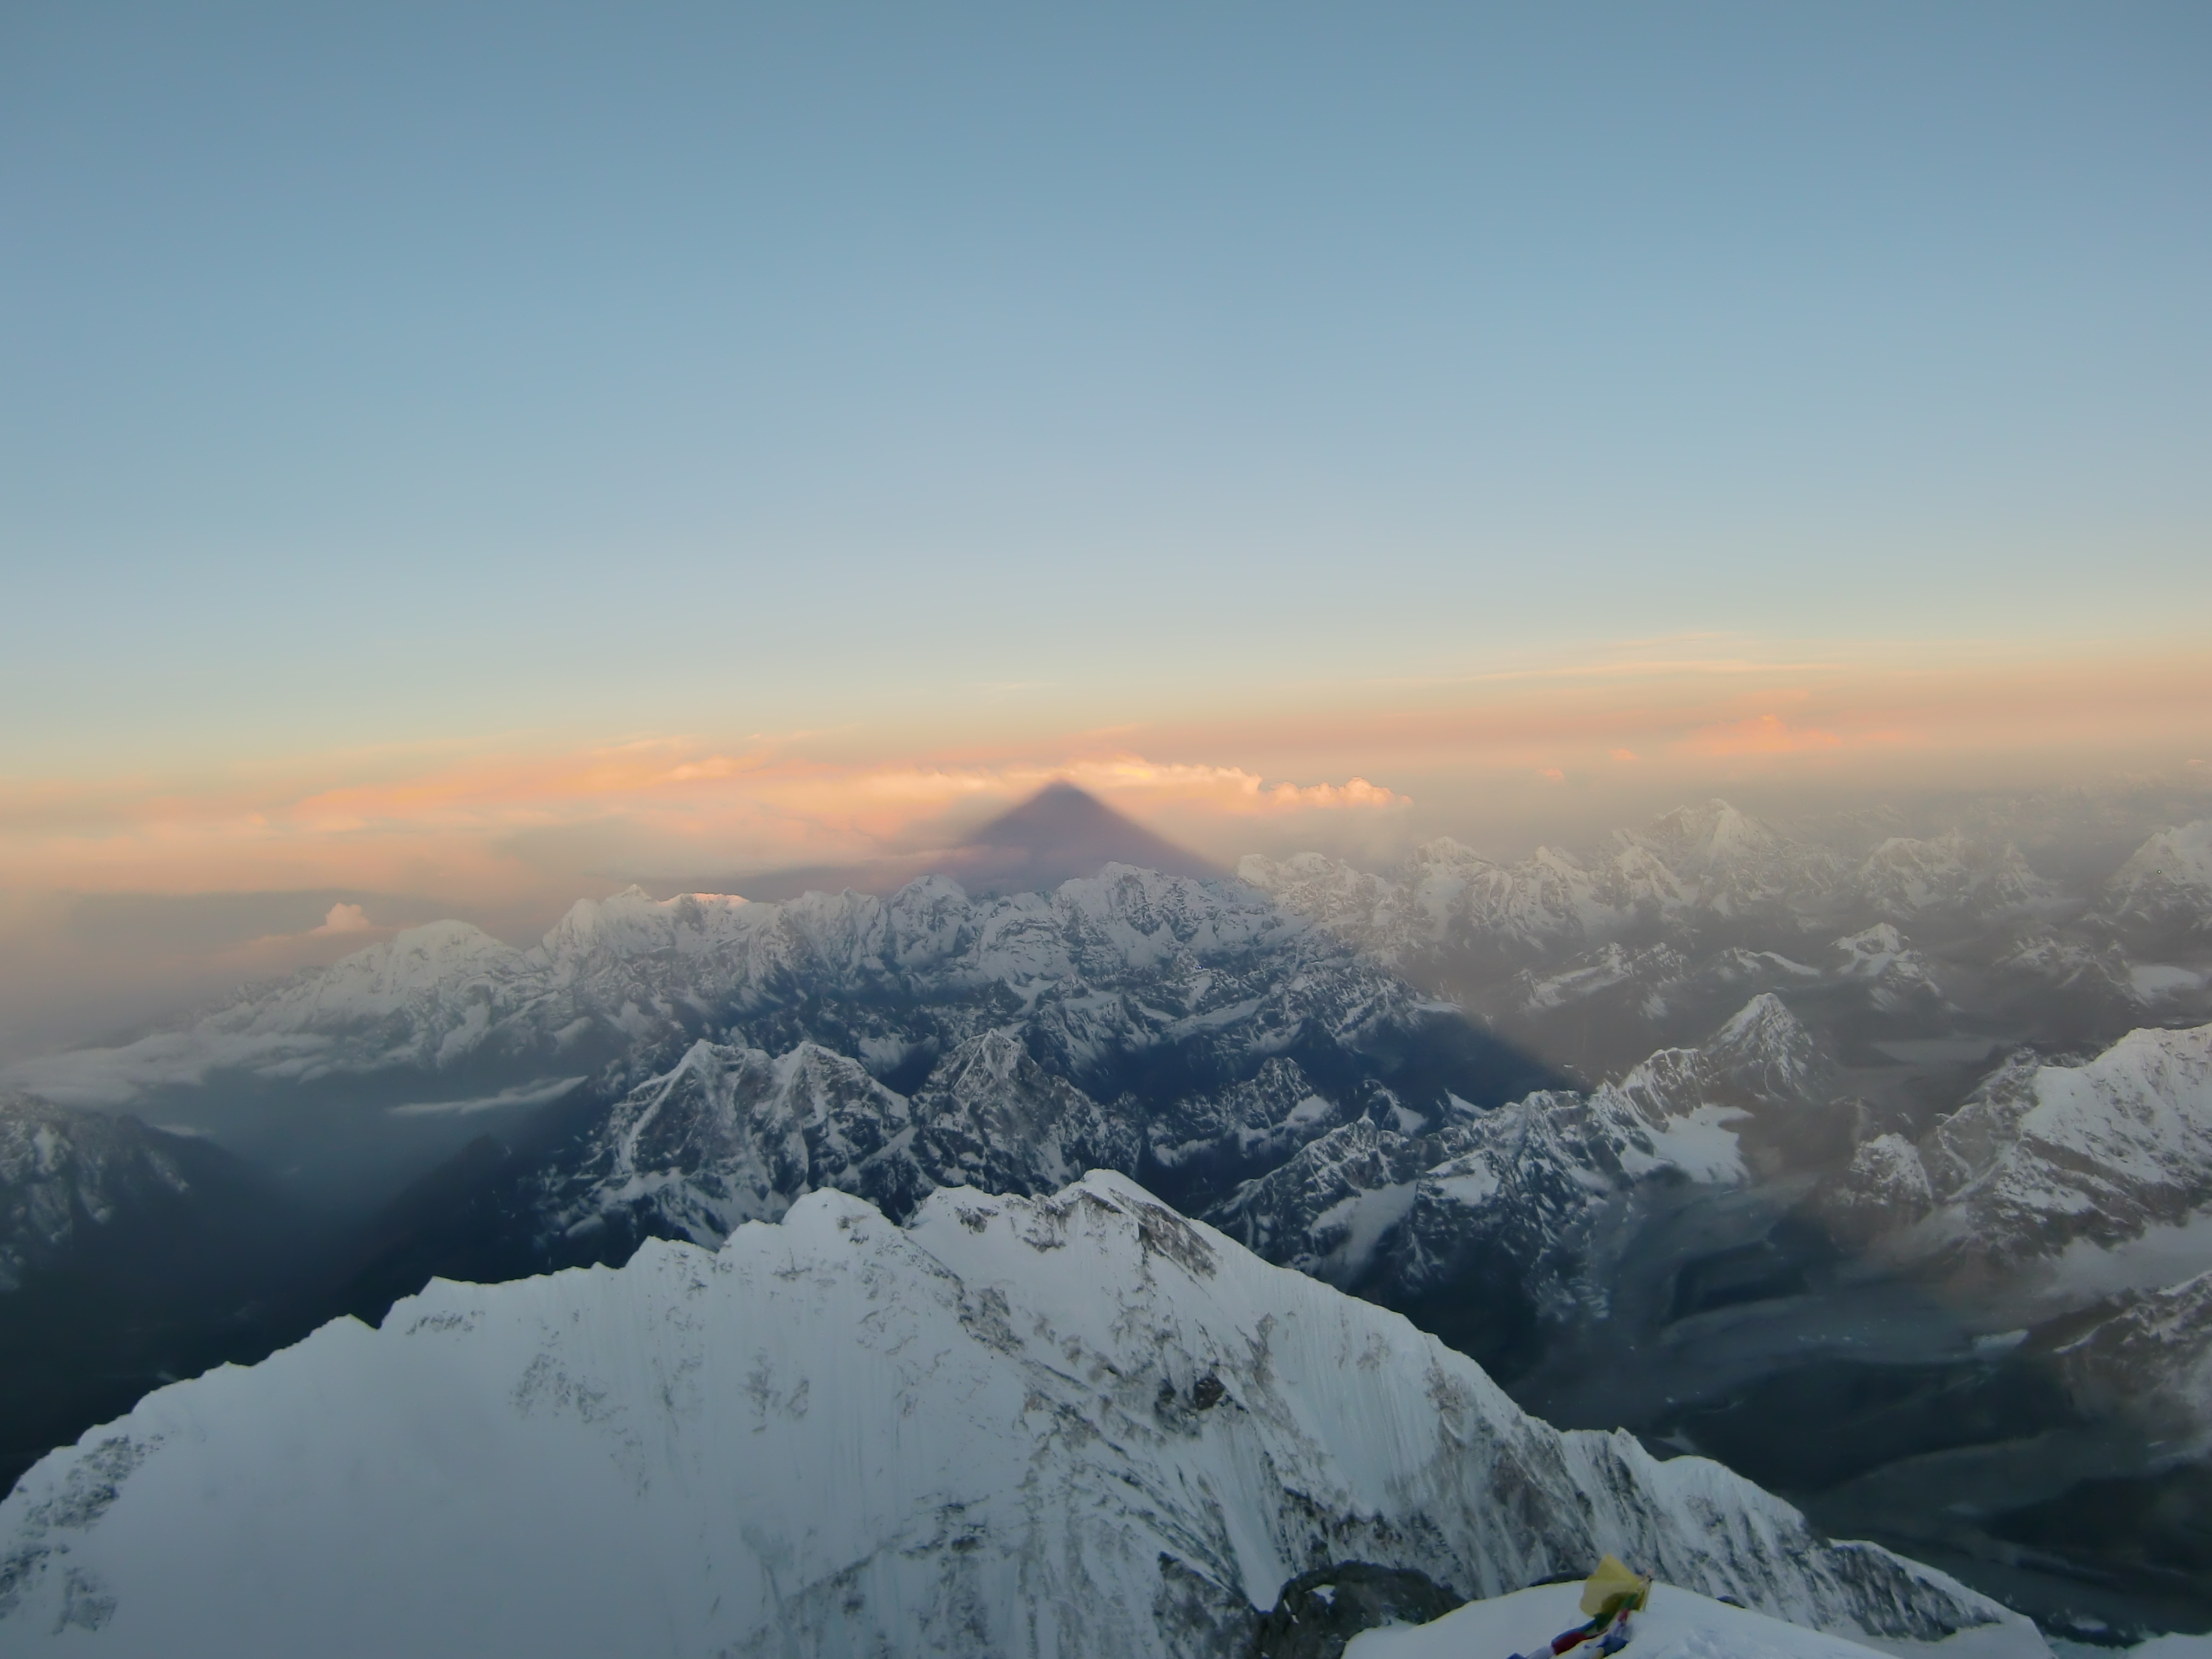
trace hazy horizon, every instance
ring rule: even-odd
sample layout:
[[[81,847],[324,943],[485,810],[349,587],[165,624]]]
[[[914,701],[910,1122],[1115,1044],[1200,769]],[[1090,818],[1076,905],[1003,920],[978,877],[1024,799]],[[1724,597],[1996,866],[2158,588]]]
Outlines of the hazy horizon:
[[[486,902],[461,893],[329,887],[168,893],[152,890],[52,893],[43,908],[20,904],[0,936],[17,969],[1,982],[0,1064],[82,1044],[119,1041],[303,968],[320,967],[428,921],[464,920],[518,947],[531,945],[576,903],[637,884],[660,898],[685,891],[732,893],[764,902],[853,884],[881,893],[929,872],[986,889],[957,860],[991,797],[929,821],[925,834],[878,849],[872,860],[662,873],[650,869],[558,870]],[[2212,816],[2212,777],[2188,766],[2165,775],[2114,775],[2033,790],[1888,790],[1737,778],[1731,787],[1680,799],[1622,791],[1580,803],[1550,801],[1516,816],[1474,816],[1439,823],[1405,799],[1361,823],[1188,811],[1156,819],[1231,879],[1238,857],[1320,852],[1362,869],[1384,873],[1423,842],[1449,837],[1499,863],[1513,864],[1544,847],[1601,859],[1614,830],[1633,830],[1668,811],[1721,799],[1792,835],[1848,850],[1893,836],[1927,836],[2001,820],[2000,836],[2024,830],[2022,851],[2039,874],[2086,885],[2103,879],[2154,830]],[[1144,801],[1124,793],[1112,805],[1139,823]]]

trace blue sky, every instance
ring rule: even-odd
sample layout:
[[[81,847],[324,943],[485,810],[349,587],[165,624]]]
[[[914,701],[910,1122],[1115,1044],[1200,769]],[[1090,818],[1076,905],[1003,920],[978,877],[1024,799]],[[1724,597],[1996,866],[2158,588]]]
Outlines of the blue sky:
[[[12,5],[0,34],[0,553],[9,572],[0,684],[15,707],[0,770],[21,774],[495,731],[549,720],[624,731],[711,705],[725,723],[792,727],[869,718],[902,696],[956,728],[1010,685],[1045,685],[1084,719],[1209,700],[1284,674],[1454,673],[1608,640],[1713,630],[1758,638],[2112,640],[2172,632],[2211,599],[2212,14],[2200,6],[910,8]]]

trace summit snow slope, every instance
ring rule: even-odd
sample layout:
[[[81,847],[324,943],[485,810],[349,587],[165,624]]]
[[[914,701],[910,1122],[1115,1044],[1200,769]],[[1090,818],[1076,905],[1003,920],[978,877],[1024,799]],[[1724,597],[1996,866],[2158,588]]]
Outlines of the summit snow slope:
[[[1796,1626],[1669,1584],[1656,1583],[1646,1610],[1632,1617],[1632,1659],[1868,1659],[1901,1650],[1946,1659],[2047,1659],[2051,1650],[2033,1632],[2004,1626],[1966,1632],[1929,1649],[1917,1644],[1891,1644],[1879,1648]],[[1547,1655],[1553,1636],[1582,1624],[1578,1584],[1543,1585],[1471,1604],[1425,1626],[1376,1630],[1354,1638],[1345,1659],[1501,1659],[1510,1654]]]
[[[1701,1459],[1656,1462],[1626,1437],[1555,1431],[1517,1410],[1475,1365],[1390,1315],[1258,1261],[1117,1176],[1097,1173],[1048,1200],[939,1190],[903,1231],[854,1197],[817,1192],[775,1224],[742,1226],[719,1253],[656,1242],[621,1270],[587,1269],[489,1287],[437,1282],[373,1329],[343,1320],[264,1363],[173,1386],[36,1468],[0,1509],[0,1653],[171,1656],[887,1654],[1230,1655],[1290,1577],[1344,1559],[1393,1564],[1480,1595],[1589,1565],[1603,1551],[1809,1627],[1924,1639],[2021,1621],[1949,1579],[1870,1546],[1825,1544],[1789,1506]]]

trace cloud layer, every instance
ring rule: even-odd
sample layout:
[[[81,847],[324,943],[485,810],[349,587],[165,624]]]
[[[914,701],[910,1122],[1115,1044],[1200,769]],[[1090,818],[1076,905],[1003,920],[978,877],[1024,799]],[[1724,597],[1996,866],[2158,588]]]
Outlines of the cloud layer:
[[[1626,647],[1585,663],[1539,665],[1450,681],[1314,685],[1241,708],[1231,699],[1176,721],[1043,734],[963,732],[967,747],[950,748],[943,732],[839,731],[725,739],[665,733],[568,744],[543,734],[267,762],[213,776],[0,779],[0,887],[22,892],[208,892],[313,889],[441,896],[481,909],[628,876],[771,868],[927,852],[1051,781],[1070,781],[1215,856],[1297,841],[1340,845],[1409,833],[1480,830],[1471,818],[1568,788],[1655,799],[1749,784],[1845,779],[2003,784],[2199,759],[2212,744],[2212,658],[2202,653],[2033,661],[1945,652],[1921,660],[1686,650]],[[342,944],[399,919],[346,898],[296,938]]]

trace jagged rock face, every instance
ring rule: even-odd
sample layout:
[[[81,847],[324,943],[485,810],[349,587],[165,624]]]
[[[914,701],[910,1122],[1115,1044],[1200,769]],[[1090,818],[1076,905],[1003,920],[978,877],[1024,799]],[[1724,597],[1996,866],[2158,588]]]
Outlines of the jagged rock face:
[[[622,1271],[586,1270],[492,1287],[438,1283],[374,1330],[343,1321],[255,1368],[226,1370],[152,1395],[130,1416],[45,1461],[0,1508],[0,1639],[12,1654],[483,1654],[1231,1655],[1297,1574],[1354,1559],[1488,1595],[1615,1553],[1678,1583],[1820,1629],[1926,1640],[2009,1618],[1956,1583],[1869,1546],[1826,1544],[1791,1508],[1701,1459],[1656,1463],[1626,1437],[1559,1433],[1519,1413],[1474,1364],[1382,1311],[1263,1263],[1103,1174],[1044,1200],[939,1191],[904,1231],[854,1198],[815,1194],[775,1226],[742,1227],[720,1253],[654,1243]]]
[[[2109,881],[2103,895],[2103,908],[2114,921],[2180,927],[2199,933],[2212,932],[2212,819],[2203,819],[2152,836]]]
[[[1426,1624],[1465,1604],[1465,1598],[1419,1572],[1350,1561],[1313,1569],[1286,1584],[1274,1608],[1261,1621],[1249,1650],[1251,1659],[1340,1659],[1351,1638],[1363,1632],[1389,1626]]]
[[[74,1110],[20,1097],[0,1097],[0,1292],[16,1291],[30,1272],[62,1264],[94,1232],[182,1206],[194,1196],[195,1179],[186,1165],[193,1152],[181,1139],[150,1130],[137,1121]]]
[[[952,1185],[1029,1196],[1052,1192],[1094,1167],[1133,1173],[1146,1160],[1200,1191],[1206,1177],[1270,1167],[1344,1118],[1345,1109],[1319,1096],[1295,1063],[1273,1059],[1244,1083],[1148,1113],[1132,1099],[1105,1108],[1043,1067],[1010,1034],[992,1031],[969,1039],[948,1054],[911,1100],[879,1084],[859,1062],[808,1042],[775,1058],[756,1049],[699,1042],[671,1073],[637,1086],[586,1129],[579,1144],[552,1158],[534,1182],[536,1224],[541,1235],[584,1245],[611,1226],[629,1240],[657,1235],[714,1247],[745,1220],[774,1220],[806,1192],[831,1188],[867,1199],[896,1220],[933,1188]]]
[[[1841,1176],[1826,1188],[1816,1200],[1816,1212],[1840,1242],[1861,1249],[1878,1238],[1918,1224],[1934,1208],[1935,1198],[1924,1164],[1913,1144],[1899,1133],[1884,1133],[1860,1144]]]
[[[1182,1102],[1175,1114],[1157,1115],[1146,1130],[1148,1161],[1152,1167],[1176,1174],[1179,1179],[1210,1176],[1216,1185],[1232,1186],[1255,1171],[1273,1167],[1298,1147],[1346,1119],[1361,1102],[1336,1103],[1319,1093],[1310,1079],[1295,1062],[1278,1057],[1267,1060],[1251,1078],[1212,1094]]]
[[[2167,1287],[2129,1295],[2087,1332],[2057,1348],[2053,1357],[2058,1373],[2080,1409],[2093,1418],[2124,1416],[2136,1420],[2159,1440],[2165,1458],[2202,1454],[2212,1444],[2212,1271]]]
[[[1903,1012],[1917,1006],[1940,1007],[1945,1000],[1924,959],[1893,925],[1883,923],[1835,942],[1833,947],[1841,957],[1844,976],[1868,984],[1872,1006],[1888,1012]]]
[[[545,1176],[544,1219],[548,1229],[570,1235],[623,1221],[641,1233],[672,1235],[713,1247],[746,1220],[775,1220],[805,1192],[833,1187],[867,1198],[892,1214],[903,1214],[933,1182],[914,1155],[910,1103],[878,1082],[857,1061],[807,1043],[775,1059],[757,1050],[701,1042],[672,1071],[632,1091],[591,1130],[582,1148]]]
[[[2126,954],[2118,945],[2061,938],[2049,932],[2033,932],[2021,937],[1996,959],[1999,970],[2037,978],[2061,991],[2100,994],[2130,1009],[2140,1006],[2143,1000],[2133,982]]]
[[[1017,1040],[1003,1032],[990,1032],[964,1042],[938,1067],[916,1100],[917,1139],[925,1165],[938,1184],[972,1186],[986,1191],[1036,1194],[1055,1190],[1093,1167],[1133,1171],[1142,1140],[1142,1126],[1125,1114],[1108,1113],[1077,1087],[1042,1068]]]
[[[1208,1222],[1263,1258],[1346,1287],[1358,1287],[1368,1280],[1376,1256],[1415,1200],[1415,1186],[1424,1172],[1470,1145],[1471,1131],[1456,1125],[1435,1136],[1405,1135],[1378,1127],[1371,1120],[1360,1118],[1310,1143],[1281,1167],[1249,1183],[1207,1213]]]
[[[1692,1184],[1719,1188],[1847,1155],[1850,1114],[1823,1111],[1835,1066],[1777,997],[1755,997],[1698,1049],[1663,1051],[1585,1096],[1543,1091],[1486,1113],[1464,1115],[1431,1135],[1400,1134],[1364,1119],[1334,1129],[1207,1212],[1208,1220],[1261,1255],[1400,1307],[1442,1293],[1480,1313],[1490,1329],[1450,1330],[1463,1345],[1513,1339],[1523,1322],[1571,1323],[1602,1314],[1609,1255],[1631,1243],[1610,1228],[1636,1192]],[[1515,1362],[1505,1346],[1474,1348],[1502,1364]]]
[[[1663,994],[1690,974],[1691,962],[1681,951],[1662,944],[1633,951],[1613,940],[1559,972],[1540,975],[1533,970],[1523,970],[1517,981],[1521,1007],[1528,1013],[1543,1013],[1613,994],[1624,994],[1643,1003],[1646,1013],[1663,1012]]]
[[[1898,1242],[1901,1253],[1929,1255],[1993,1272],[2014,1269],[2076,1243],[2112,1246],[2139,1237],[2150,1226],[2179,1222],[2212,1198],[2212,1025],[2177,1031],[2137,1030],[2079,1066],[2046,1065],[2032,1055],[2019,1055],[1987,1079],[1969,1102],[1932,1129],[1917,1148],[1937,1209],[1917,1232]]]

